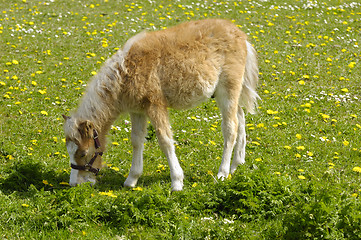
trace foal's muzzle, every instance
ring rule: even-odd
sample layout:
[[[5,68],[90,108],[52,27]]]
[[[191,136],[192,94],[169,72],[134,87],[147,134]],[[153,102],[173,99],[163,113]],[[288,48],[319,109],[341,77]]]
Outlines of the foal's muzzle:
[[[92,158],[89,162],[82,166],[71,163],[71,168],[76,170],[87,171],[94,173],[96,176],[100,170],[99,168],[95,168],[92,166],[98,156],[102,156],[103,154],[103,152],[95,152],[94,156]],[[100,142],[98,137],[98,133],[94,128],[93,132],[93,136],[95,147],[96,149],[100,148]]]

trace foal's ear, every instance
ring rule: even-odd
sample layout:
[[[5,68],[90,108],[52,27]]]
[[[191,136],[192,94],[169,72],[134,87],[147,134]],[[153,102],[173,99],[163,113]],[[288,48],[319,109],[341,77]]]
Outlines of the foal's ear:
[[[70,117],[63,114],[62,115],[62,116],[64,119],[66,121],[70,119]]]
[[[81,122],[79,125],[78,129],[82,137],[92,138],[91,137],[93,136],[93,132],[94,126],[92,122],[88,120],[84,120],[86,121]]]

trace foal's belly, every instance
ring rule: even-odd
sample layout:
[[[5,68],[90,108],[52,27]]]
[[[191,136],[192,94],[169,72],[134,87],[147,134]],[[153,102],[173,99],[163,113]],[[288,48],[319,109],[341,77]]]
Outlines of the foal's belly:
[[[163,65],[162,69],[159,73],[160,82],[162,91],[168,103],[168,106],[172,108],[179,109],[191,108],[210,98],[214,93],[218,83],[222,70],[221,68],[222,64],[221,56],[218,54],[212,54],[204,52],[206,53],[200,54],[193,53],[186,58],[180,59],[169,57],[169,64]]]
[[[210,98],[214,93],[219,79],[211,79],[205,80],[201,78],[197,79],[185,79],[178,84],[171,84],[163,88],[163,92],[167,100],[168,106],[175,109],[185,109],[192,108],[196,106]]]

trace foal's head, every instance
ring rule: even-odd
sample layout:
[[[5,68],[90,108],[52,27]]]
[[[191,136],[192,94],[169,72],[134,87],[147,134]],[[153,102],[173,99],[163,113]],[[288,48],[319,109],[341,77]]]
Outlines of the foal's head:
[[[100,169],[93,167],[95,165],[100,167],[100,157],[102,153],[96,153],[96,149],[99,147],[97,143],[97,133],[94,129],[93,125],[89,120],[81,121],[77,120],[67,116],[63,115],[65,121],[64,125],[64,129],[66,140],[66,145],[70,158],[71,168],[72,166],[69,183],[72,186],[86,182],[90,182],[94,184],[96,180],[95,176]]]

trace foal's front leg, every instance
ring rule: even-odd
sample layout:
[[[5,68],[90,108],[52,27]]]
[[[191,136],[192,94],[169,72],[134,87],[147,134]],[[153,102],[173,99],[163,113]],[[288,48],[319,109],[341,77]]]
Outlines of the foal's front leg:
[[[172,191],[181,191],[183,187],[183,177],[184,179],[183,171],[178,161],[177,157],[175,153],[175,148],[171,130],[169,122],[168,113],[166,107],[156,106],[151,106],[148,110],[148,115],[156,131],[157,136],[160,147],[163,152],[166,156],[168,161],[172,183]]]
[[[143,154],[145,138],[147,133],[147,120],[146,115],[142,114],[130,113],[132,124],[131,139],[133,150],[132,165],[128,176],[125,182],[124,181],[124,186],[129,187],[135,187],[136,184],[143,171]]]

